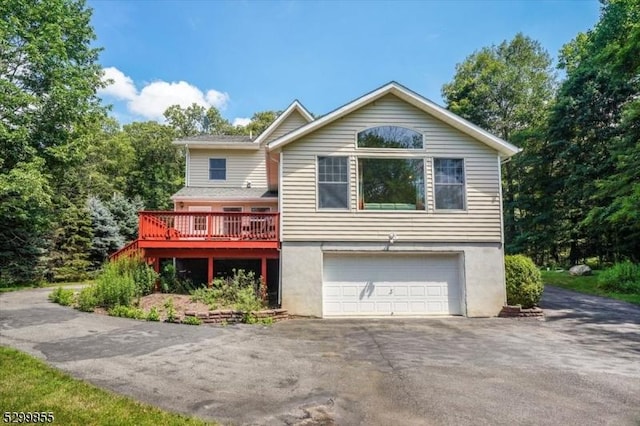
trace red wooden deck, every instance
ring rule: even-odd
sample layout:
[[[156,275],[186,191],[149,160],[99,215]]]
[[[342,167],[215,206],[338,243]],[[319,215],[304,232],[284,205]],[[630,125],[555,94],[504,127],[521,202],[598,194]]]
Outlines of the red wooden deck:
[[[194,212],[158,211],[140,211],[139,217],[138,239],[130,243],[109,257],[113,259],[139,252],[158,270],[160,258],[208,258],[208,277],[210,283],[214,277],[213,264],[214,258],[258,258],[262,260],[262,275],[266,280],[266,259],[279,258],[279,213]]]
[[[207,212],[143,211],[139,213],[139,234],[138,239],[140,248],[263,248],[278,248],[279,242],[279,213],[251,213]]]

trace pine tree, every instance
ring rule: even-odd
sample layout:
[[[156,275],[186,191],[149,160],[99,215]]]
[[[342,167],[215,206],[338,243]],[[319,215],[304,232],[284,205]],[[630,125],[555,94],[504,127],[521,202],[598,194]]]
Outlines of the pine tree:
[[[134,197],[133,199],[129,199],[120,193],[115,192],[112,196],[113,197],[104,203],[112,215],[119,229],[119,232],[125,241],[132,241],[137,238],[138,226],[138,211],[143,210],[144,208],[144,204],[140,197]]]
[[[93,267],[98,268],[108,257],[108,255],[116,251],[124,245],[124,241],[119,232],[118,226],[113,216],[98,197],[89,197],[87,204],[92,223],[93,235],[90,252],[90,257]]]
[[[85,206],[79,207],[68,201],[58,208],[58,219],[54,227],[48,265],[48,280],[58,282],[80,281],[87,278],[91,263],[89,259],[92,240],[92,223],[90,214]]]

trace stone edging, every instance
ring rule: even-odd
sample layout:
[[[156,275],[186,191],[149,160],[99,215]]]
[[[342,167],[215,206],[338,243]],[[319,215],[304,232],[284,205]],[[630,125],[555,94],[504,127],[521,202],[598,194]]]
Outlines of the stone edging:
[[[504,318],[533,318],[544,319],[544,312],[540,307],[535,307],[527,309],[523,309],[519,304],[515,306],[504,306],[500,312],[498,316]]]
[[[204,323],[210,323],[214,324],[223,323],[242,323],[246,312],[237,310],[212,310],[207,312],[185,311],[185,316],[195,317],[199,319]],[[271,318],[275,322],[288,319],[289,315],[285,309],[270,309],[268,310],[254,311],[250,313],[257,319],[262,319]]]

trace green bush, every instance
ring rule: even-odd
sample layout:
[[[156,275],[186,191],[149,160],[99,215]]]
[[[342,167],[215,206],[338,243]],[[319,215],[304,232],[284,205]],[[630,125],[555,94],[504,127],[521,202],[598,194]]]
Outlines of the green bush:
[[[255,278],[255,274],[251,271],[247,273],[243,270],[234,270],[234,276],[227,279],[215,279],[212,283],[212,288],[200,288],[191,292],[192,300],[201,302],[206,304],[212,309],[217,309],[223,307],[230,307],[238,310],[249,311],[262,309],[264,305],[258,295],[260,288],[260,280]]]
[[[194,316],[185,316],[183,320],[182,321],[183,324],[194,325],[200,325],[202,324],[202,320]]]
[[[152,307],[148,313],[147,312],[146,320],[149,321],[160,321],[160,316],[157,308],[156,307]]]
[[[610,268],[603,271],[598,275],[598,284],[607,291],[631,294],[635,293],[640,294],[640,265],[628,261],[617,263]]]
[[[133,277],[130,273],[124,273],[117,261],[106,263],[101,272],[96,279],[95,288],[96,301],[97,305],[107,308],[111,308],[118,305],[125,306],[129,306],[136,294],[136,286]]]
[[[263,308],[263,304],[257,297],[253,288],[249,287],[244,287],[239,290],[236,296],[236,301],[234,305],[235,309],[243,311],[254,311],[259,310]]]
[[[160,280],[161,288],[163,293],[182,294],[189,294],[200,287],[199,285],[195,285],[191,280],[179,277],[176,268],[172,263],[168,263],[162,268],[162,272],[160,276]]]
[[[543,292],[544,286],[542,281],[540,272],[531,259],[523,255],[509,255],[505,257],[505,272],[507,296],[507,303],[510,305],[520,305],[524,308],[530,308],[536,306],[539,302]]]
[[[71,306],[74,302],[74,291],[70,289],[65,289],[61,287],[58,287],[50,293],[48,297],[52,302],[57,303],[64,306]]]
[[[166,321],[169,322],[177,322],[178,319],[176,310],[175,309],[172,298],[168,298],[165,302],[164,304],[166,316]]]
[[[89,286],[82,289],[79,293],[76,301],[77,305],[77,309],[81,311],[88,312],[93,312],[97,304],[97,299],[95,293],[94,287]]]
[[[111,316],[121,317],[135,319],[145,319],[146,316],[144,312],[140,309],[133,307],[117,305],[112,308],[108,310],[108,314]]]
[[[106,263],[96,279],[95,289],[96,305],[110,308],[117,305],[128,306],[132,304],[134,298],[138,299],[143,296],[151,293],[154,285],[159,275],[148,265],[140,255],[129,257],[122,257],[110,262]]]

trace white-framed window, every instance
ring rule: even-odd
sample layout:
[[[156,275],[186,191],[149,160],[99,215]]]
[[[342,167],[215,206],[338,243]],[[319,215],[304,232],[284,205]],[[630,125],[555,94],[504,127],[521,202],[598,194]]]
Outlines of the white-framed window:
[[[414,130],[400,126],[388,125],[384,125],[366,129],[362,131],[358,132],[356,144],[357,148],[392,149],[397,149],[418,150],[424,148],[424,139],[422,134]]]
[[[425,210],[425,197],[424,160],[420,158],[404,158],[358,157],[358,180],[359,184],[358,199],[358,210]]]
[[[271,211],[271,208],[269,207],[251,207],[251,213],[267,213]]]
[[[226,158],[209,158],[209,180],[226,180]]]
[[[465,210],[465,182],[464,159],[440,158],[434,158],[434,176],[435,210]]]
[[[349,209],[348,157],[344,156],[319,156],[317,160],[317,200],[319,209]]]

